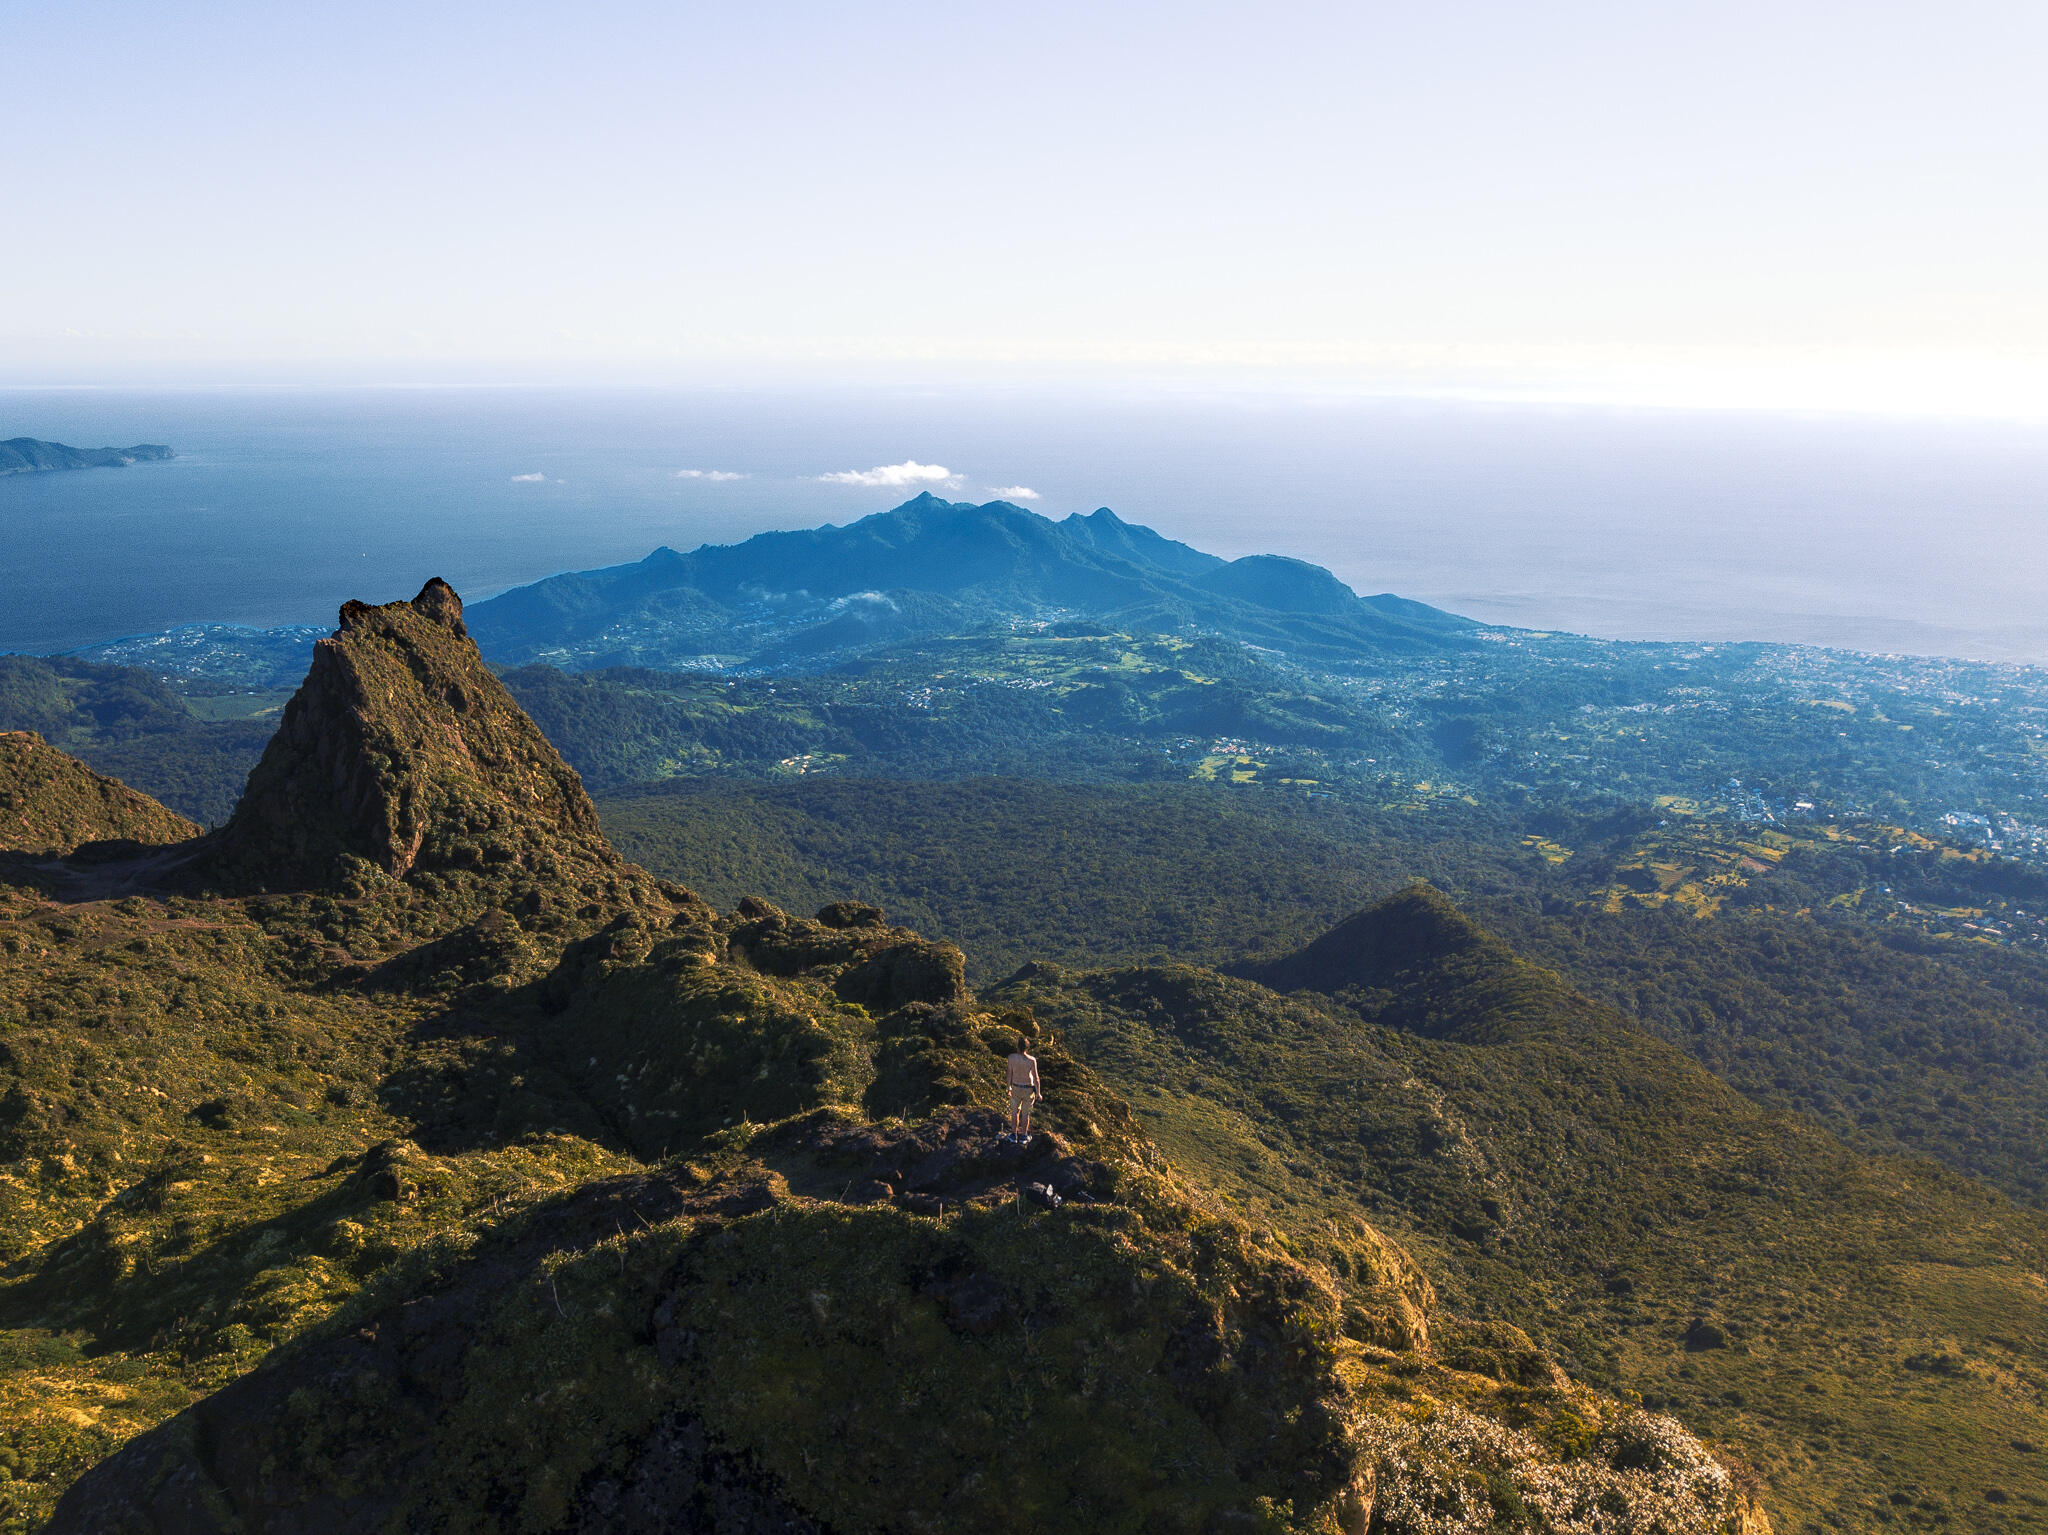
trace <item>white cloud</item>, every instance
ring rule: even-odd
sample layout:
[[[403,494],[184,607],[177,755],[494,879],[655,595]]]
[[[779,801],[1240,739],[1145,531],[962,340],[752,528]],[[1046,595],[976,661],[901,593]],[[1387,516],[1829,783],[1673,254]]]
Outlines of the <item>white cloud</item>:
[[[684,469],[675,471],[675,477],[687,479],[701,479],[713,482],[724,482],[742,479],[748,477],[745,473],[715,470]]]
[[[1008,487],[987,487],[990,493],[1001,499],[1009,501],[1029,501],[1039,499],[1041,494],[1028,486],[1016,485]]]
[[[830,603],[829,612],[841,612],[855,605],[867,607],[879,606],[893,612],[900,611],[898,604],[884,593],[870,590],[841,597]]]
[[[960,477],[944,466],[922,464],[914,460],[907,460],[900,464],[880,466],[866,471],[853,470],[826,474],[818,477],[822,482],[872,487],[902,487],[930,483],[958,484]]]
[[[546,480],[546,475],[540,471],[531,473],[519,474],[511,477],[512,483],[540,483]]]

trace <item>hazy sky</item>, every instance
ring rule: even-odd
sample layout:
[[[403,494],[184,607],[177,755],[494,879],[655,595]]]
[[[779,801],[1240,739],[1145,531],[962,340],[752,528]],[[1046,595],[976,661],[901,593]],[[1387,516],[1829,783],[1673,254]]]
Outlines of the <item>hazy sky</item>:
[[[0,381],[507,380],[914,376],[1164,378],[1683,400],[2048,411],[2048,6],[2035,3],[1391,4],[489,4],[0,0],[0,148],[8,174],[0,237]]]

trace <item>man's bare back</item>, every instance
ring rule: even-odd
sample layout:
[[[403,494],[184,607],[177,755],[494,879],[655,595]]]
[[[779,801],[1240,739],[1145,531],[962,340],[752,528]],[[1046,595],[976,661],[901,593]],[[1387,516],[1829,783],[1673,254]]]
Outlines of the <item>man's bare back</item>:
[[[1021,1141],[1029,1139],[1032,1107],[1042,1096],[1037,1059],[1021,1047],[1009,1056],[1006,1063],[1009,1094],[1008,1123],[1010,1137]]]

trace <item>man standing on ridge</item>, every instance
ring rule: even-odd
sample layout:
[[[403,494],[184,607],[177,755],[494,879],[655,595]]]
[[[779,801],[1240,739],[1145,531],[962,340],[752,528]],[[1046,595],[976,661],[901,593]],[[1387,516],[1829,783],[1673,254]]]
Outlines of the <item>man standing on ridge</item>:
[[[1033,1105],[1042,1096],[1037,1059],[1029,1053],[1021,1039],[1017,1050],[1007,1057],[1007,1076],[1009,1088],[1008,1138],[1020,1143],[1030,1140],[1030,1123]]]

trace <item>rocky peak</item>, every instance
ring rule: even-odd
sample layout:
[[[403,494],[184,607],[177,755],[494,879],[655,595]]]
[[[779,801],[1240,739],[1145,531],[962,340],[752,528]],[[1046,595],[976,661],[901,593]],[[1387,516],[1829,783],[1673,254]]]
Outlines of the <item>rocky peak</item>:
[[[311,667],[217,845],[220,861],[269,885],[333,880],[352,857],[400,879],[434,871],[521,868],[530,872],[614,874],[625,867],[603,834],[582,783],[484,664],[463,622],[461,599],[438,577],[409,602],[343,604],[337,632],[317,644]]]

